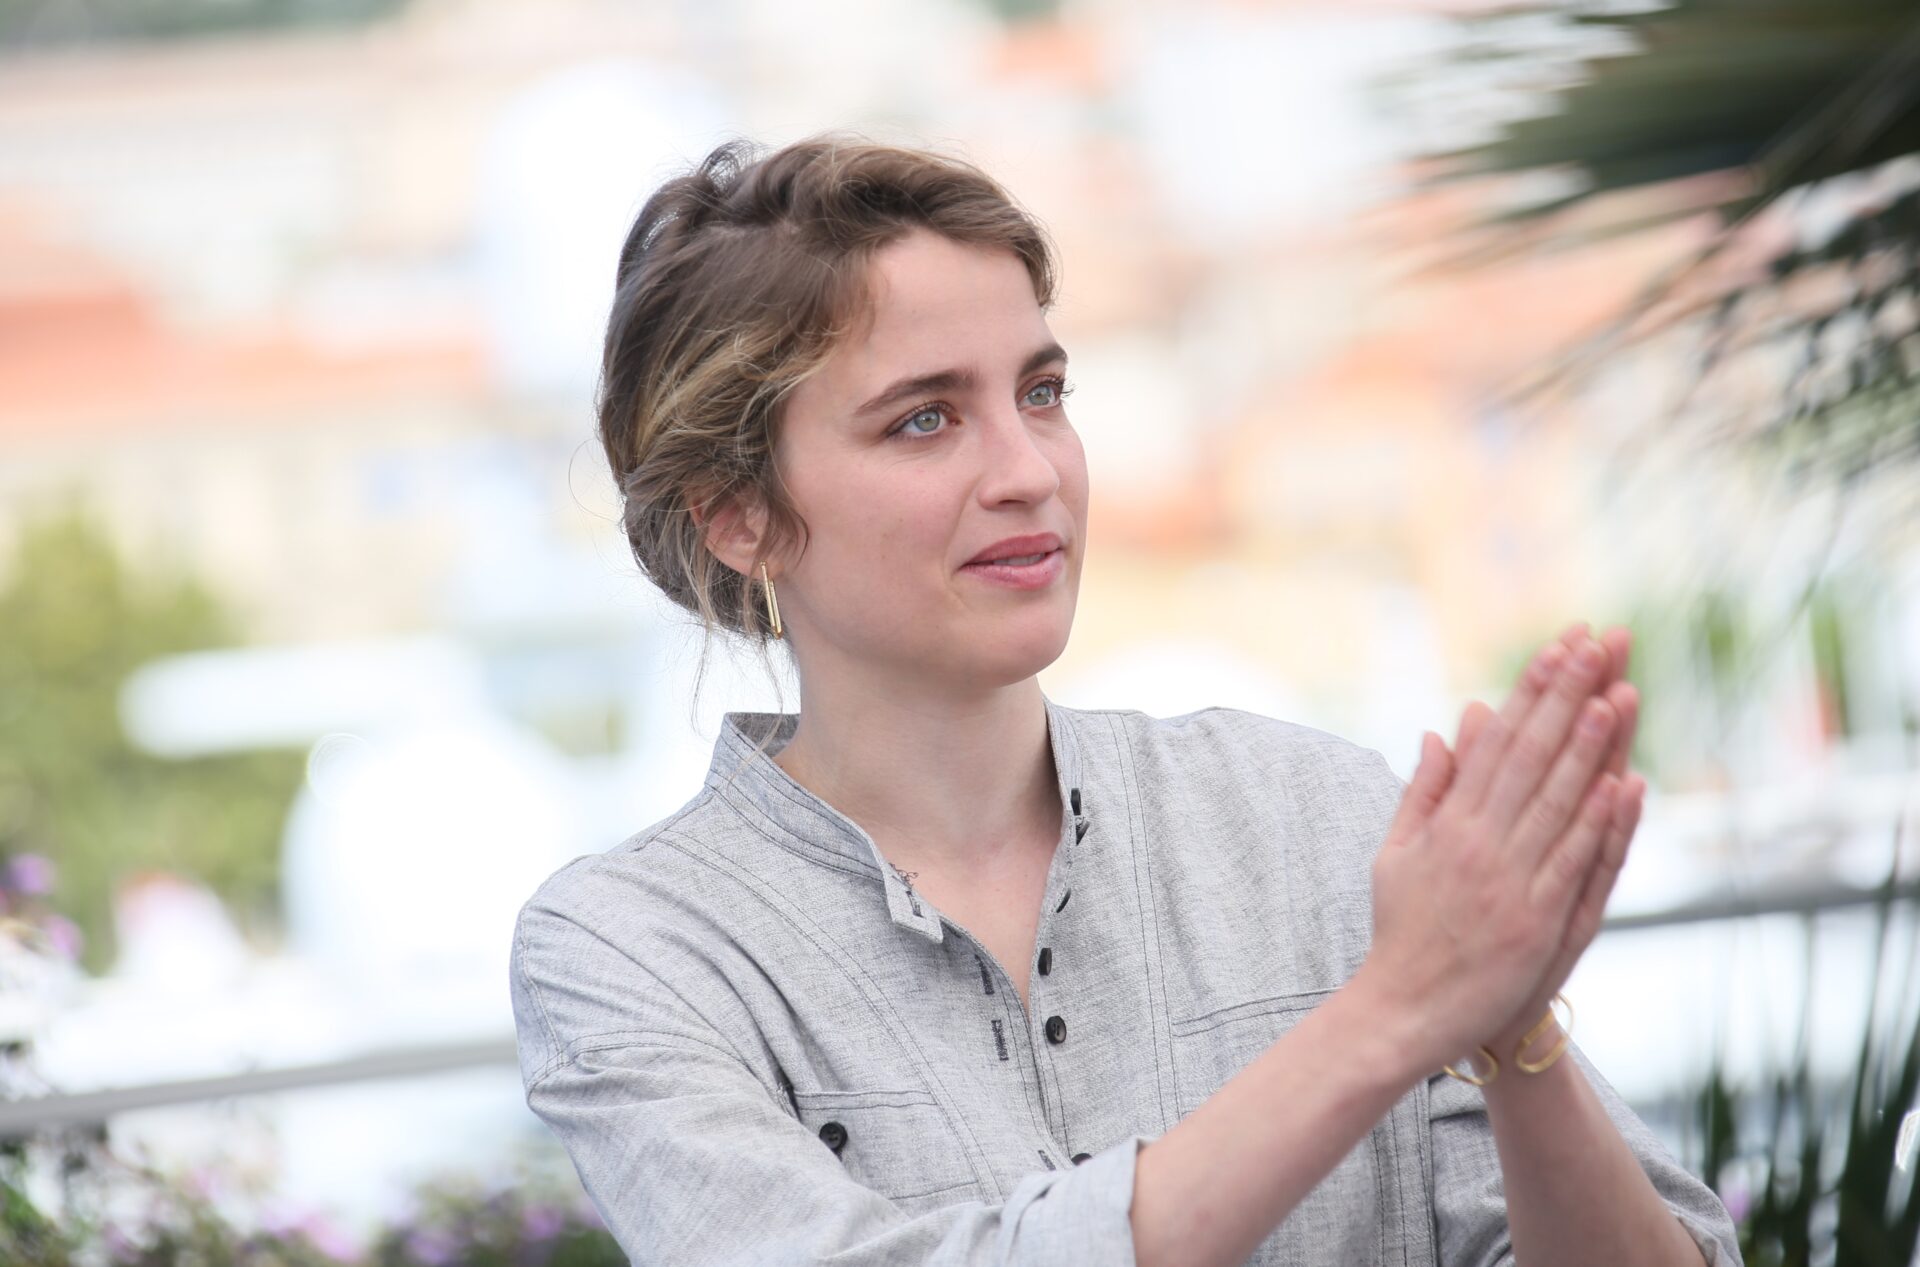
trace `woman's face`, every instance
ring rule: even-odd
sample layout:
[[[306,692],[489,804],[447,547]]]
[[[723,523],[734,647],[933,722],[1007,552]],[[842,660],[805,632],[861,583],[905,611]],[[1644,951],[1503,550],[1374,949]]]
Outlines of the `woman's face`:
[[[869,269],[873,305],[870,326],[858,329],[788,398],[776,442],[776,465],[808,531],[804,549],[774,562],[775,587],[803,681],[809,689],[829,681],[975,689],[1023,681],[1056,659],[1066,644],[1075,608],[1084,551],[1088,482],[1083,449],[1061,402],[1066,357],[1049,329],[1024,266],[1012,252],[961,244],[918,230],[875,253]],[[977,561],[1008,556],[1024,561],[994,566]]]

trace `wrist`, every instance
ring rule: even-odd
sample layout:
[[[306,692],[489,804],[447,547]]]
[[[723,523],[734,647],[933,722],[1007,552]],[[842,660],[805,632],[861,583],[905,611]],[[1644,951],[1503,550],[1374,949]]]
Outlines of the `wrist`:
[[[1493,1054],[1507,1080],[1526,1079],[1557,1064],[1571,1044],[1572,1007],[1562,994],[1556,993],[1543,1002],[1536,1003],[1484,1043],[1485,1049]]]
[[[1446,1058],[1435,1050],[1432,1043],[1433,1025],[1417,1005],[1368,959],[1335,996],[1355,1019],[1355,1029],[1366,1036],[1374,1068],[1386,1069],[1400,1086],[1407,1086],[1438,1071]]]

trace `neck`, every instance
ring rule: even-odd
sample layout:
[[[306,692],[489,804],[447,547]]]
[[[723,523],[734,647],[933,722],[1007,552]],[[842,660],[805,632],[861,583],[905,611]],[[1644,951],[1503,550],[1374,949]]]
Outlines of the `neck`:
[[[959,698],[840,688],[824,696],[810,695],[802,680],[801,718],[791,739],[774,758],[790,777],[865,829],[887,860],[900,869],[967,874],[1055,841],[1062,812],[1043,696],[1035,678]]]

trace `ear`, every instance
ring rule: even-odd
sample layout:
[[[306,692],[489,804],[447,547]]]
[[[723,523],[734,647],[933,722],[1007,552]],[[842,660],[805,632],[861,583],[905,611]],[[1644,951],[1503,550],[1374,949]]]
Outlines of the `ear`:
[[[721,563],[741,574],[753,573],[764,556],[768,515],[762,500],[748,490],[717,499],[697,493],[690,499],[691,513],[696,524],[701,527],[703,544]]]

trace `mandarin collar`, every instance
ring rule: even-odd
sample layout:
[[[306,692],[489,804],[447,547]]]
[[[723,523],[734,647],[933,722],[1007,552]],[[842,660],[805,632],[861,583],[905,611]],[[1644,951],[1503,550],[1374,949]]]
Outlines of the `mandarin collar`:
[[[880,878],[891,921],[936,943],[943,941],[942,915],[925,897],[913,891],[898,871],[884,857],[864,829],[796,781],[771,758],[795,733],[799,713],[727,712],[723,719],[704,783],[782,844],[828,864],[852,867]],[[1083,784],[1080,747],[1071,710],[1043,696],[1062,812],[1060,847],[1072,850],[1086,831],[1087,808]]]

